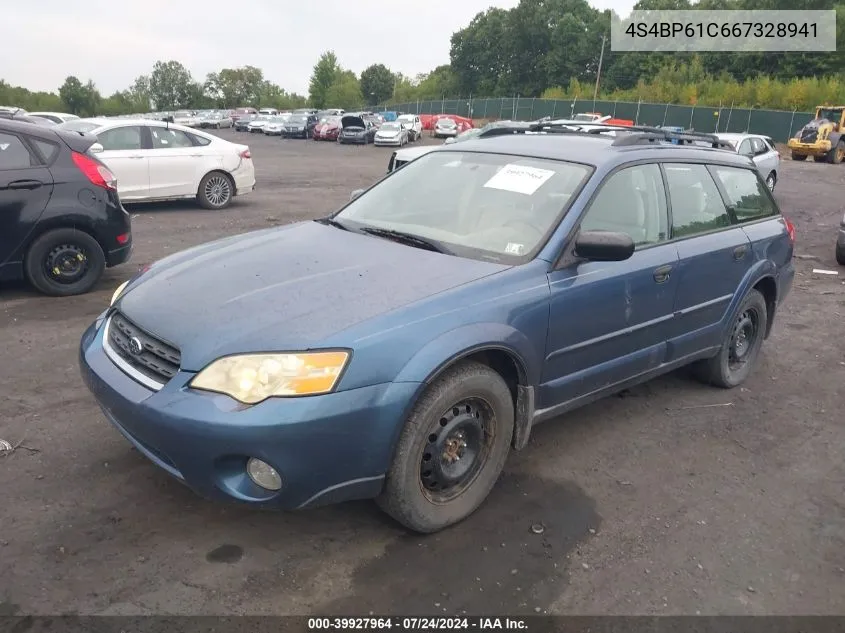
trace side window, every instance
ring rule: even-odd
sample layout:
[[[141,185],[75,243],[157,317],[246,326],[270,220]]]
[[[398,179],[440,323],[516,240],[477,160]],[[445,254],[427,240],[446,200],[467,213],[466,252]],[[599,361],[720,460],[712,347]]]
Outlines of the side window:
[[[0,132],[0,170],[6,170],[23,169],[38,165],[38,162],[24,144],[21,139],[16,136]]]
[[[762,139],[758,138],[751,138],[752,148],[755,155],[763,154],[769,151]]]
[[[141,128],[138,126],[125,126],[107,130],[98,134],[98,141],[106,151],[133,150],[138,150],[142,149],[142,141]]]
[[[744,155],[749,155],[753,153],[753,151],[750,139],[744,139],[740,144],[738,148],[738,153]]]
[[[775,215],[778,211],[768,194],[767,188],[760,180],[755,171],[729,167],[719,166],[712,169],[725,190],[729,201],[740,223],[752,221]]]
[[[705,166],[693,164],[664,164],[672,208],[672,237],[685,237],[715,230],[724,227],[730,226],[731,220],[718,189],[709,172]]]
[[[53,143],[39,139],[28,137],[33,145],[35,146],[44,159],[45,163],[51,163],[55,157],[59,150],[58,146],[54,143]]]
[[[188,133],[188,136],[194,145],[199,146],[205,146],[210,144],[210,139],[193,134]]]
[[[657,243],[668,239],[668,217],[665,191],[659,167],[655,163],[626,168],[612,175],[603,185],[587,211],[581,223],[581,230],[622,232],[631,236],[637,246]]]
[[[182,131],[169,128],[155,127],[151,127],[150,130],[152,138],[152,145],[153,149],[168,149],[188,147],[192,147],[193,143],[188,135]]]

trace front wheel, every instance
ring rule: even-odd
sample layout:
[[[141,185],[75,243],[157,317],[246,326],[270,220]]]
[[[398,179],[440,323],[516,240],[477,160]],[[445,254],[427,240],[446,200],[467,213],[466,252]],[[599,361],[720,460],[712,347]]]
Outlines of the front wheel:
[[[514,429],[514,405],[510,389],[501,376],[485,365],[474,362],[465,362],[450,369],[429,386],[413,409],[403,428],[392,464],[387,474],[385,488],[376,501],[384,511],[409,529],[422,533],[432,533],[465,519],[475,511],[486,498],[500,476],[509,451]]]
[[[228,207],[231,203],[234,193],[234,185],[231,179],[228,175],[221,172],[212,172],[203,177],[198,188],[197,199],[198,203],[203,207],[207,209],[218,210]]]
[[[837,243],[835,253],[836,260],[839,265],[845,266],[845,244],[841,244]]]
[[[53,296],[69,296],[83,294],[91,290],[100,278],[105,268],[105,256],[98,242],[89,233],[69,228],[51,230],[37,238],[29,248],[25,256],[24,265],[26,275],[31,284],[42,293]]]
[[[776,185],[777,179],[776,175],[773,170],[766,178],[766,184],[770,191],[773,191]]]
[[[740,385],[747,379],[756,364],[767,328],[768,316],[765,299],[759,291],[752,289],[743,299],[733,323],[726,335],[719,352],[715,357],[701,361],[695,365],[695,372],[702,381],[723,388],[732,388]]]

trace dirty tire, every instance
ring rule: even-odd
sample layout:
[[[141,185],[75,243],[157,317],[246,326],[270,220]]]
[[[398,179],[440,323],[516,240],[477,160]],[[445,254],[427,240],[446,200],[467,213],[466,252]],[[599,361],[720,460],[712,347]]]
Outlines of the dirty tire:
[[[837,244],[835,252],[836,260],[839,265],[845,266],[845,245]]]
[[[806,161],[807,157],[807,155],[796,154],[795,152],[792,152],[791,155],[792,160],[797,161]]]
[[[514,425],[514,405],[510,390],[501,376],[485,365],[474,362],[464,362],[449,369],[428,387],[414,407],[402,430],[392,464],[387,474],[384,490],[377,500],[381,509],[409,529],[422,533],[432,533],[463,520],[474,512],[486,498],[500,476],[511,445]],[[476,437],[483,437],[477,460],[470,458],[469,476],[462,479],[462,484],[440,492],[431,488],[432,470],[425,467],[429,463],[440,474],[442,450],[433,456],[434,446],[448,446],[453,433],[465,433],[469,447],[473,446],[471,433],[477,420],[483,420],[485,432]],[[479,417],[468,403],[477,403],[487,412]],[[459,426],[465,420],[469,426]],[[452,461],[446,468],[458,463]]]
[[[734,388],[743,383],[751,373],[756,365],[768,322],[767,306],[763,295],[755,289],[751,289],[742,301],[718,353],[715,357],[698,362],[694,366],[694,371],[699,379],[708,384],[724,388]],[[741,356],[737,353],[739,349],[737,343],[743,331],[747,331],[749,324],[753,329],[753,334],[745,338],[747,346]]]
[[[72,228],[61,228],[52,230],[38,237],[30,246],[24,258],[24,268],[27,279],[38,291],[51,296],[71,296],[87,293],[98,282],[105,268],[105,257],[102,249],[96,240],[89,234]],[[53,273],[54,268],[60,270],[58,274]]]
[[[841,164],[845,158],[845,141],[840,140],[835,147],[833,147],[829,153],[829,161],[834,164]]]
[[[830,162],[829,158],[828,158],[830,153],[829,153],[819,156],[814,156],[813,158],[815,162]]]
[[[204,208],[212,210],[220,210],[228,207],[231,203],[234,196],[235,190],[234,182],[228,174],[218,171],[207,173],[200,182],[197,193],[197,202]]]

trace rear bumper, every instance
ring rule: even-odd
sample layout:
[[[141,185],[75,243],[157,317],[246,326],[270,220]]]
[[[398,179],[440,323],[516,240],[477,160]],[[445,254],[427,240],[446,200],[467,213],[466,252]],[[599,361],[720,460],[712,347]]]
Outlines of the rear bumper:
[[[231,173],[233,179],[235,184],[235,195],[239,196],[247,194],[253,191],[256,183],[254,167],[251,164],[247,166],[243,166]]]
[[[367,144],[367,137],[348,137],[340,136],[337,141],[342,144]]]
[[[113,267],[125,263],[130,260],[133,247],[133,245],[130,239],[129,244],[120,248],[109,251],[106,255],[106,263],[107,267]]]

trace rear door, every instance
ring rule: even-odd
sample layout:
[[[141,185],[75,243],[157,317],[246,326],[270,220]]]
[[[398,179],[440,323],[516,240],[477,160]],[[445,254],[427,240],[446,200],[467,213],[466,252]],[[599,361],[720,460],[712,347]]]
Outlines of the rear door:
[[[189,196],[196,195],[200,179],[206,173],[222,166],[222,159],[212,156],[211,146],[196,146],[188,134],[180,130],[162,126],[149,126],[152,148],[148,150],[150,170],[150,195],[154,198]]]
[[[779,161],[779,156],[775,149],[769,146],[763,138],[759,137],[751,137],[752,149],[754,155],[753,160],[761,176],[765,179],[773,172],[777,172]]]
[[[663,168],[669,194],[673,238],[679,253],[678,287],[675,303],[675,317],[669,342],[669,361],[676,360],[719,345],[721,341],[721,325],[745,275],[750,269],[754,260],[750,240],[746,234],[735,222],[710,171],[705,165],[688,163],[664,163]]]
[[[139,125],[127,125],[108,129],[97,134],[98,141],[103,147],[103,151],[96,155],[116,175],[119,197],[124,201],[142,200],[149,197],[150,189],[149,160],[146,149],[149,145],[146,141],[143,127]]]
[[[45,209],[51,197],[53,186],[53,180],[50,172],[45,163],[45,159],[51,160],[56,147],[51,148],[49,144],[14,133],[0,130],[0,266],[20,261],[22,253],[18,249],[35,225]],[[39,149],[39,144],[44,148],[44,154]]]

